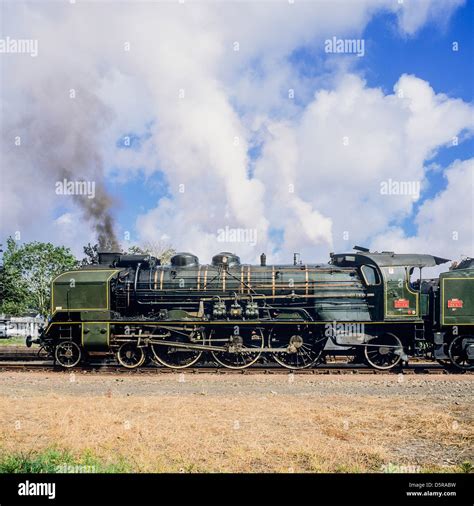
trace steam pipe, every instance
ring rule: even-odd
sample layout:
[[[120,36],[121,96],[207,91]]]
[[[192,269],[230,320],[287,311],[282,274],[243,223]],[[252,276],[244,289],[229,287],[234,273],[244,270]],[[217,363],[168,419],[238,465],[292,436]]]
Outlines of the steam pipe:
[[[136,272],[135,270],[134,287],[134,291],[135,299],[137,299],[137,289],[138,277],[141,265],[140,261],[137,265]]]

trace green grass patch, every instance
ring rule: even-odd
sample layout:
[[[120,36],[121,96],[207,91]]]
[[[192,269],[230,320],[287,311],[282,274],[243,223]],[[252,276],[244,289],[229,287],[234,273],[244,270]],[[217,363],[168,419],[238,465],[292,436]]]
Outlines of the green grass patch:
[[[26,350],[26,338],[24,337],[11,337],[9,338],[1,338],[0,341],[0,348],[6,346],[6,347],[11,346],[24,346]]]
[[[132,471],[131,467],[124,459],[120,457],[113,463],[107,463],[96,457],[91,451],[87,450],[76,456],[66,450],[50,448],[40,452],[36,452],[4,454],[0,454],[0,473],[99,473],[127,473]]]
[[[474,466],[472,462],[468,461],[463,461],[459,466],[462,473],[474,473]]]

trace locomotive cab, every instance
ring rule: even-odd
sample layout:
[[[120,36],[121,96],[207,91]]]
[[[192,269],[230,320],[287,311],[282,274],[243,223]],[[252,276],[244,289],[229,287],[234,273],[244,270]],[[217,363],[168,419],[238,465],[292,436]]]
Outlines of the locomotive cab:
[[[421,283],[421,273],[423,267],[431,267],[449,261],[442,258],[429,255],[407,254],[397,254],[390,252],[372,253],[364,248],[356,247],[357,253],[331,255],[331,262],[336,265],[356,267],[366,287],[367,297],[371,299],[372,319],[380,321],[415,320],[421,319],[423,315],[422,306],[426,306],[426,300],[422,305]],[[410,277],[416,267],[420,271],[420,279],[418,286],[411,284]]]

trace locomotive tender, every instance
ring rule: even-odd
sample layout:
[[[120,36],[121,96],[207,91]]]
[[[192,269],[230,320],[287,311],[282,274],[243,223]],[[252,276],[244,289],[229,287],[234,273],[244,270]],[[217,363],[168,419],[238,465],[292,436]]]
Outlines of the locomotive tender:
[[[163,265],[153,256],[103,252],[99,253],[99,263],[61,274],[52,281],[52,317],[37,341],[64,367],[73,367],[94,354],[115,354],[120,364],[128,368],[138,367],[151,359],[155,364],[178,369],[191,366],[201,359],[210,360],[228,368],[240,369],[250,366],[259,360],[272,361],[290,369],[308,368],[322,362],[326,353],[339,353],[361,357],[370,366],[379,369],[390,369],[408,361],[408,356],[422,356],[438,360],[444,366],[467,370],[474,367],[474,259],[467,259],[437,279],[422,280],[422,269],[444,263],[449,260],[429,255],[383,253],[373,253],[365,248],[355,247],[353,253],[332,254],[329,264],[304,265],[295,260],[293,265],[266,265],[266,257],[262,253],[260,265],[243,265],[235,254],[223,252],[214,256],[210,265],[201,265],[194,254],[178,253],[172,257],[170,265]],[[419,280],[413,284],[411,280],[415,269],[419,269]]]

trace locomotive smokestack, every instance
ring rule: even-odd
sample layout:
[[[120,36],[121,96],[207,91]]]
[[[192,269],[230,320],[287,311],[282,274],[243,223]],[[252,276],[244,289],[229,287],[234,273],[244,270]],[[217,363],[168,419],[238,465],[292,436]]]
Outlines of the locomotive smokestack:
[[[265,253],[262,253],[260,257],[260,265],[262,266],[266,266],[266,257]]]
[[[119,261],[120,259],[121,253],[119,252],[110,251],[106,250],[99,250],[98,253],[98,261],[100,265],[106,265],[110,267],[114,265],[114,263]]]

